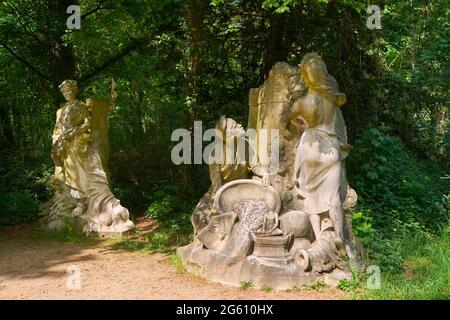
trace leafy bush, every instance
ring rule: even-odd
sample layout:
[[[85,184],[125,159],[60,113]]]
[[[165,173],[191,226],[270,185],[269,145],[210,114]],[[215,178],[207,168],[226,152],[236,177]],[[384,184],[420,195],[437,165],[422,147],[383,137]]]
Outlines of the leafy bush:
[[[11,149],[3,149],[0,155],[0,201],[1,205],[0,214],[0,225],[10,225],[32,221],[38,217],[39,207],[40,203],[47,201],[50,197],[51,193],[47,185],[47,181],[53,172],[53,167],[46,164],[35,164],[39,160],[21,159],[13,155]]]
[[[346,279],[341,279],[338,284],[337,287],[337,289],[348,292],[350,292],[354,291],[357,287],[358,283],[354,282],[355,281],[350,281]]]
[[[32,193],[28,190],[18,191],[5,191],[0,189],[0,202],[2,207],[0,211],[0,225],[11,225],[31,221],[35,219],[38,215],[39,209],[39,203],[36,195]]]
[[[169,227],[175,230],[183,232],[190,232],[190,215],[191,217],[193,207],[192,200],[183,198],[183,191],[177,186],[163,181],[155,190],[152,195],[153,200],[147,210],[147,216],[156,220],[163,226]]]
[[[356,141],[354,153],[349,157],[348,174],[351,186],[358,192],[358,209],[353,218],[353,228],[355,233],[361,240],[364,247],[372,260],[385,270],[392,271],[400,271],[402,267],[402,261],[401,248],[408,236],[415,235],[424,238],[429,237],[431,232],[437,233],[441,226],[446,224],[449,218],[448,194],[450,194],[449,182],[441,179],[444,174],[434,163],[426,160],[418,161],[411,152],[407,150],[399,138],[389,135],[389,128],[383,125],[378,128],[369,128],[361,132]]]

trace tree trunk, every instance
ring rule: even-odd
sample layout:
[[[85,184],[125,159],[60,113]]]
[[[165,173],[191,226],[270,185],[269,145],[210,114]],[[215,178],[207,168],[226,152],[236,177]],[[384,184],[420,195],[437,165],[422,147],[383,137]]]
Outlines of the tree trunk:
[[[190,103],[188,110],[188,118],[190,122],[193,122],[197,117],[196,111],[197,97],[196,93],[199,83],[203,60],[202,53],[202,44],[205,38],[204,19],[206,6],[208,2],[204,0],[189,0],[187,3],[187,23],[186,27],[187,31],[187,42],[189,50],[188,49],[189,54],[187,64],[187,96]]]
[[[59,84],[63,81],[69,79],[75,79],[76,69],[76,65],[73,51],[73,47],[71,43],[64,43],[63,38],[67,29],[67,19],[69,18],[69,14],[67,14],[67,8],[72,5],[78,5],[80,1],[74,0],[47,0],[47,6],[48,10],[47,21],[48,25],[53,27],[48,28],[46,39],[50,44],[51,52],[48,52],[48,56],[53,62],[52,74],[50,76],[55,85]]]
[[[291,43],[286,42],[291,41],[292,37],[286,37],[287,25],[286,19],[289,17],[285,14],[281,14],[271,13],[269,17],[269,21],[270,25],[266,42],[266,50],[262,58],[262,66],[259,81],[261,85],[267,78],[272,67],[276,62],[281,61],[287,61]]]

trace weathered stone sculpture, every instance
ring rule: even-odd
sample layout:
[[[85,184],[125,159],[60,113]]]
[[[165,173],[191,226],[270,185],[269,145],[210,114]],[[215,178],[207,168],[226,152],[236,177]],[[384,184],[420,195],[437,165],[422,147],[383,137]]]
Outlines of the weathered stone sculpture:
[[[53,145],[51,155],[55,165],[55,171],[51,183],[54,189],[54,196],[43,208],[41,221],[44,227],[50,229],[61,229],[67,224],[75,225],[87,233],[93,233],[104,236],[115,236],[125,234],[134,228],[134,224],[129,220],[129,213],[114,196],[110,190],[106,170],[109,150],[108,146],[107,117],[109,110],[109,105],[101,101],[89,99],[84,103],[76,99],[77,89],[77,81],[67,80],[60,85],[60,89],[67,102],[57,111],[57,117],[53,137]]]
[[[222,117],[217,123],[215,128],[218,132],[218,138],[222,139],[220,141],[222,152],[222,159],[215,161],[212,159],[220,155],[211,154],[209,167],[211,186],[204,196],[201,199],[194,210],[191,220],[194,228],[194,234],[197,234],[198,230],[207,225],[209,217],[215,215],[214,202],[214,196],[220,187],[226,183],[238,179],[243,179],[248,177],[249,173],[248,167],[246,161],[245,155],[238,154],[241,150],[237,148],[232,148],[229,146],[236,146],[238,137],[245,132],[241,125],[231,118]],[[239,161],[241,157],[243,161]],[[226,151],[231,150],[231,153]],[[233,159],[228,159],[229,156]]]
[[[308,125],[303,133],[297,149],[297,155],[295,165],[296,184],[299,194],[304,200],[304,211],[308,214],[316,239],[319,239],[321,231],[321,220],[326,215],[331,219],[336,237],[334,241],[340,252],[343,247],[351,258],[355,253],[350,240],[344,212],[344,203],[348,193],[354,195],[347,182],[343,162],[351,150],[351,146],[347,142],[346,129],[340,108],[346,101],[346,95],[340,92],[337,82],[328,72],[325,64],[319,55],[315,53],[310,53],[305,56],[301,64],[301,72],[303,80],[308,88],[307,93],[296,101],[292,107],[290,119],[300,118]]]
[[[253,179],[245,179],[239,175],[223,182],[217,192],[209,193],[214,199],[211,211],[215,213],[207,217],[202,226],[195,226],[196,234],[193,244],[178,249],[187,270],[199,272],[211,280],[233,285],[250,280],[257,286],[265,285],[277,289],[286,289],[322,279],[329,284],[336,285],[340,279],[350,278],[349,263],[359,263],[359,252],[351,230],[351,217],[357,198],[355,191],[348,186],[344,160],[352,148],[347,142],[346,128],[340,108],[346,101],[345,94],[341,93],[335,79],[329,75],[324,62],[317,53],[306,54],[299,69],[284,63],[277,63],[272,69],[267,80],[260,88],[251,90],[250,97],[249,127],[258,133],[264,129],[279,129],[279,166],[261,162],[261,155],[271,149],[271,140],[257,135],[256,144],[252,146],[256,153],[256,161],[247,163]],[[208,197],[210,206],[213,201]]]
[[[255,129],[258,133],[264,130],[278,130],[279,136],[279,167],[275,167],[266,161],[261,161],[260,155],[271,152],[271,140],[265,135],[258,134],[256,144],[257,161],[251,164],[250,168],[254,175],[262,178],[266,175],[272,186],[277,189],[284,204],[285,209],[301,210],[303,206],[294,193],[295,178],[294,173],[294,165],[296,149],[302,127],[289,121],[288,116],[289,107],[295,99],[303,93],[305,89],[300,81],[300,75],[297,68],[291,66],[283,62],[278,62],[273,67],[269,73],[269,77],[261,87],[250,90],[249,106],[250,105],[248,125],[248,129]]]

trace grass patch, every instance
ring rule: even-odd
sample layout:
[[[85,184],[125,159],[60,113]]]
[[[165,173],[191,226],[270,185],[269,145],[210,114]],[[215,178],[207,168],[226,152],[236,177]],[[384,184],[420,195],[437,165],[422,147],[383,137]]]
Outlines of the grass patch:
[[[249,281],[244,281],[240,282],[240,288],[244,290],[249,289],[254,287],[254,285],[252,281],[253,280],[247,280]]]
[[[302,291],[302,288],[301,288],[297,286],[292,286],[294,287],[285,290],[285,292],[298,292]]]
[[[338,284],[337,286],[337,290],[338,289],[345,292],[351,292],[355,291],[358,287],[359,283],[353,279],[349,281],[350,280],[345,279],[341,279]]]
[[[63,229],[57,230],[51,230],[37,229],[32,231],[32,236],[38,239],[43,239],[49,241],[54,241],[62,243],[81,244],[91,244],[99,241],[97,237],[87,235],[81,231],[72,227],[67,224]]]
[[[260,289],[260,290],[265,292],[269,292],[273,291],[273,288],[267,285],[262,285]]]
[[[135,239],[131,239],[130,237],[126,237],[114,240],[111,244],[114,249],[119,249],[133,251],[142,251],[148,253],[175,253],[176,248],[187,244],[192,241],[192,235],[181,232],[176,228],[172,228],[168,226],[160,226],[154,231],[142,237]]]
[[[169,261],[175,268],[176,269],[176,273],[183,273],[185,270],[182,261],[181,256],[177,253],[175,253],[171,255]]]
[[[161,181],[160,185],[156,187],[152,195],[152,201],[149,206],[146,213],[147,218],[157,221],[158,227],[150,233],[143,235],[139,229],[136,229],[132,236],[117,240],[112,243],[113,248],[134,251],[142,251],[148,253],[169,253],[174,254],[177,248],[188,244],[193,241],[192,229],[190,219],[192,208],[192,203],[180,196],[181,190],[168,181]]]
[[[312,290],[320,292],[323,292],[324,290],[327,286],[323,280],[319,280],[305,287],[306,290]]]
[[[450,227],[443,231],[441,236],[423,235],[417,234],[408,238],[403,239],[400,253],[403,261],[402,268],[402,272],[384,272],[381,269],[381,288],[377,290],[371,290],[366,288],[359,298],[368,299],[410,299],[417,300],[440,299],[450,300]]]

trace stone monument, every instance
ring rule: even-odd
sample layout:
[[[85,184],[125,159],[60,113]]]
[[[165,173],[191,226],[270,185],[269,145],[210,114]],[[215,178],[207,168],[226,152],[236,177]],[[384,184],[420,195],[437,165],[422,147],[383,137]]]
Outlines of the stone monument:
[[[281,62],[274,65],[264,85],[250,91],[248,128],[255,130],[257,134],[249,149],[254,151],[257,156],[238,166],[227,165],[227,175],[214,174],[220,178],[212,179],[212,186],[194,211],[193,221],[200,221],[197,217],[202,216],[202,224],[194,223],[195,237],[192,244],[177,249],[187,270],[202,275],[208,279],[230,285],[239,286],[241,282],[250,281],[257,287],[267,286],[277,289],[286,289],[322,280],[331,285],[337,285],[341,279],[351,279],[350,265],[361,266],[359,247],[351,229],[351,218],[357,199],[355,191],[348,185],[345,168],[345,159],[352,148],[347,142],[346,128],[340,108],[346,101],[346,95],[340,92],[336,80],[328,73],[325,63],[317,53],[305,54],[299,69]],[[264,129],[279,131],[277,144],[279,160],[275,166],[273,162],[261,161],[272,148],[273,141],[259,134]],[[236,127],[235,122],[229,118],[225,123]],[[214,168],[209,168],[212,177]]]
[[[124,235],[134,228],[134,224],[129,220],[129,211],[121,205],[110,190],[107,172],[107,167],[109,151],[107,117],[110,107],[107,103],[99,100],[88,99],[85,103],[76,99],[77,89],[77,82],[73,80],[66,80],[59,87],[66,101],[57,112],[56,122],[53,134],[53,144],[51,156],[55,165],[55,171],[50,182],[54,190],[54,197],[43,206],[41,213],[41,225],[45,228],[53,230],[63,228],[67,224],[80,229],[87,233],[102,236],[111,237]]]

